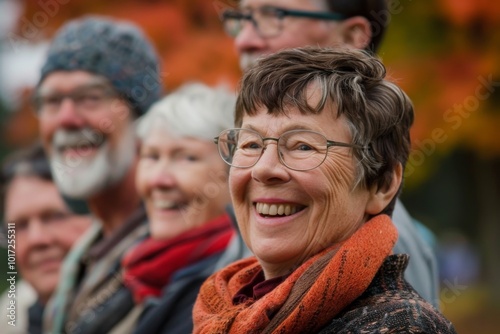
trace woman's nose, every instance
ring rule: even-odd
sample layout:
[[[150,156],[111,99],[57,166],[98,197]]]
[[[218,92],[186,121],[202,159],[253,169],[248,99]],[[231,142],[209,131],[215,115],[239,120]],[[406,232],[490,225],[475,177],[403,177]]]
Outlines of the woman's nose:
[[[157,167],[150,170],[149,181],[151,187],[166,188],[173,187],[176,183],[175,173],[170,166],[166,163],[160,163]]]
[[[279,156],[280,152],[279,152],[277,143],[273,142],[268,142],[256,164],[252,168],[252,177],[256,180],[264,183],[268,183],[285,182],[289,180],[290,176],[288,168],[281,163]]]

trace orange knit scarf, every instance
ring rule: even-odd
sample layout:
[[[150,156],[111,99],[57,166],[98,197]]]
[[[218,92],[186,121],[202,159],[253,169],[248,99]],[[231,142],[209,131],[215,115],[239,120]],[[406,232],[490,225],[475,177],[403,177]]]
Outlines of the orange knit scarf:
[[[202,286],[193,310],[194,324],[194,333],[314,333],[328,324],[336,315],[357,298],[366,290],[386,257],[390,254],[397,238],[397,232],[389,217],[385,215],[379,215],[367,222],[347,240],[341,244],[326,249],[308,260],[298,268],[282,283],[257,301],[251,301],[233,306],[232,299],[239,289],[248,283],[261,268],[257,260],[253,257],[236,262],[209,277]],[[270,320],[268,314],[276,314]]]

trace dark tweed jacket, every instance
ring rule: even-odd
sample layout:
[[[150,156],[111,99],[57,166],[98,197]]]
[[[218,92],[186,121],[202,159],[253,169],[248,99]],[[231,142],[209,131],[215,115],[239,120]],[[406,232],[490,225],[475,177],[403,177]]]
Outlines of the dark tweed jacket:
[[[442,334],[456,333],[452,324],[437,310],[431,305],[420,297],[410,284],[404,280],[403,275],[408,263],[409,255],[400,254],[388,256],[367,290],[356,300],[351,304],[326,327],[319,334],[332,333],[342,334],[355,333],[436,333]]]

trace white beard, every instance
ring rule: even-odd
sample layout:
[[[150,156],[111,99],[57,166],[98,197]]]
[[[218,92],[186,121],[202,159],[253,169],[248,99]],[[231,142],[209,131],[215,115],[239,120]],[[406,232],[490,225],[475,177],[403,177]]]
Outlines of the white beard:
[[[57,131],[52,144],[54,153],[50,160],[51,168],[54,179],[61,193],[72,198],[81,199],[86,199],[121,181],[133,163],[135,156],[135,144],[136,144],[134,132],[132,128],[126,129],[116,148],[111,148],[106,138],[102,138],[102,134],[97,134],[92,129],[70,130],[66,130],[62,129]],[[85,151],[81,146],[93,141],[97,145],[96,140],[104,142],[98,147],[94,157],[89,158],[85,156]],[[65,157],[59,148],[64,145],[80,148],[76,154],[71,154]],[[94,137],[89,137],[89,132],[96,134],[98,140]]]

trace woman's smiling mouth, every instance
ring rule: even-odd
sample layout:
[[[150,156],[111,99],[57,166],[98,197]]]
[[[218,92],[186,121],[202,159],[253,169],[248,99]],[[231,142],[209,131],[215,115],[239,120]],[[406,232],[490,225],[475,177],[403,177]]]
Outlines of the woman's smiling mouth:
[[[292,215],[304,209],[306,207],[302,205],[293,204],[289,203],[269,203],[255,202],[256,211],[262,216],[287,216]]]

